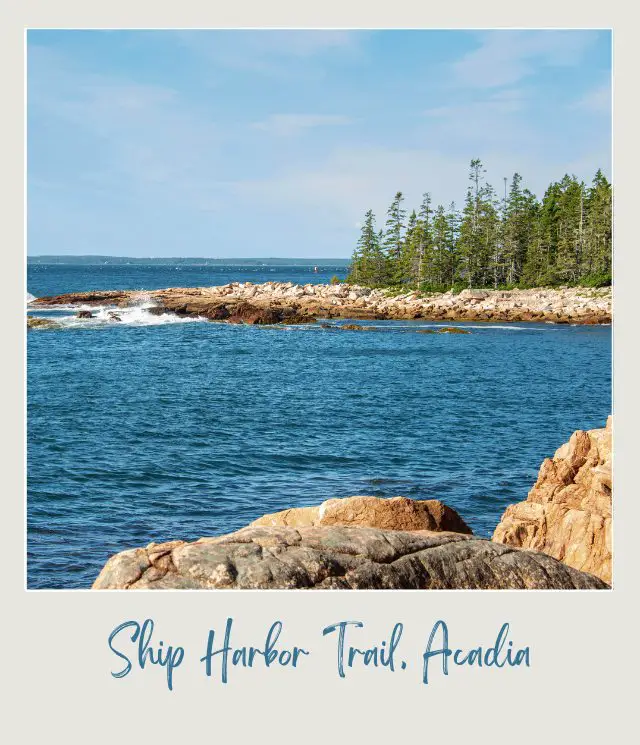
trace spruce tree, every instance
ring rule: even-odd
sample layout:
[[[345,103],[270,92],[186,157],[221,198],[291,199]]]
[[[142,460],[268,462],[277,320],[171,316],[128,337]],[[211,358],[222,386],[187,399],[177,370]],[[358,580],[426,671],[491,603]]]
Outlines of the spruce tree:
[[[423,196],[418,216],[417,229],[417,244],[413,269],[414,284],[418,287],[424,283],[429,287],[435,284],[441,284],[441,277],[437,276],[440,270],[437,257],[434,251],[432,220],[433,211],[431,207],[431,195],[427,192]]]
[[[373,287],[382,287],[401,284],[430,291],[441,290],[462,285],[484,287],[536,286],[580,283],[599,286],[611,282],[612,218],[612,187],[599,169],[589,187],[568,175],[548,187],[541,202],[523,185],[521,175],[514,174],[504,199],[499,200],[492,186],[485,181],[485,171],[480,160],[474,158],[470,165],[468,190],[461,214],[452,202],[447,212],[442,205],[432,210],[430,193],[425,193],[418,212],[411,211],[406,227],[402,192],[397,192],[387,214],[385,229],[376,232],[375,217],[371,210],[367,211],[353,258],[348,280]]]
[[[348,277],[348,281],[356,284],[369,285],[372,281],[377,269],[376,264],[376,249],[377,237],[375,229],[375,217],[372,210],[368,210],[365,215],[364,221],[361,227],[361,233],[356,246],[352,259],[351,269]]]
[[[587,281],[597,284],[602,283],[609,284],[611,280],[611,250],[612,228],[612,203],[611,186],[600,170],[598,170],[588,191],[586,207],[586,243],[583,272]]]
[[[568,285],[575,284],[579,277],[584,247],[584,184],[578,182],[575,176],[565,175],[560,184],[560,191],[558,201],[557,226],[557,250],[555,266],[556,276],[561,283]]]
[[[392,281],[398,282],[402,280],[400,273],[403,243],[404,223],[406,215],[406,211],[402,207],[404,199],[402,192],[397,192],[388,210],[383,245],[388,264],[388,273]]]
[[[416,282],[415,271],[416,255],[417,257],[419,239],[417,215],[414,209],[410,214],[407,225],[406,231],[402,245],[399,262],[393,273],[398,284],[402,284],[406,283],[415,286]]]
[[[480,220],[482,208],[482,192],[485,169],[479,159],[473,159],[470,164],[469,177],[469,185],[467,191],[460,229],[460,236],[459,251],[464,266],[463,273],[464,280],[469,287],[478,282],[481,272],[480,262],[482,253],[482,245]]]

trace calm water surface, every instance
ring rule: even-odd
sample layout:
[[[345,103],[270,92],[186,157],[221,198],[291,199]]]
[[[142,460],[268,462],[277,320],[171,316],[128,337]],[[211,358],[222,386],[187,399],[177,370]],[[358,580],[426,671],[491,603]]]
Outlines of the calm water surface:
[[[237,529],[263,513],[355,494],[441,499],[459,511],[478,535],[490,535],[506,505],[525,498],[540,465],[576,429],[602,426],[611,409],[611,328],[537,324],[465,324],[471,335],[432,335],[414,331],[439,325],[425,322],[372,322],[380,333],[337,332],[310,327],[249,327],[152,317],[143,311],[130,313],[122,324],[72,320],[70,310],[53,314],[68,325],[62,330],[28,333],[28,586],[34,588],[88,588],[109,555],[124,549],[175,538],[190,540]],[[234,267],[173,269],[165,267],[67,267],[29,267],[28,290],[36,296],[66,291],[221,284],[230,281],[326,281],[337,272],[332,267],[318,277],[309,266],[257,271]]]

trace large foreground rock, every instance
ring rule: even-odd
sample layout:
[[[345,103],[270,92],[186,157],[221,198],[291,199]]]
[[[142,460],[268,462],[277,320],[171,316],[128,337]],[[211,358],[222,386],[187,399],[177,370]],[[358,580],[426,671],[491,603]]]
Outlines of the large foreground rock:
[[[342,525],[349,526],[370,527],[391,530],[413,531],[417,530],[448,531],[471,534],[471,530],[457,512],[438,500],[412,500],[402,496],[386,499],[369,496],[354,496],[340,499],[329,499],[318,506],[288,509],[280,512],[265,515],[253,522],[251,526],[280,526],[297,527]]]
[[[177,541],[122,552],[110,558],[93,585],[93,589],[287,589],[298,588],[321,589],[600,589],[608,587],[600,579],[567,566],[546,554],[518,549],[464,534],[422,531],[407,532],[361,527],[271,527],[249,526],[235,533],[215,538],[204,538],[192,543]]]
[[[514,546],[533,549],[544,552],[575,568],[594,574],[611,583],[611,525],[612,503],[611,458],[611,416],[605,428],[588,431],[575,431],[568,442],[561,446],[552,458],[545,460],[540,469],[538,479],[525,501],[508,507],[494,533],[493,540]]]

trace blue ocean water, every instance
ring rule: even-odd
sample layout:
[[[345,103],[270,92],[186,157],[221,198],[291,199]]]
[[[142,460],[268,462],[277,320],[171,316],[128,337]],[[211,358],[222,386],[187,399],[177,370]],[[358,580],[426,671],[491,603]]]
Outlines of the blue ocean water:
[[[88,588],[108,557],[119,550],[177,538],[188,540],[231,531],[267,512],[358,494],[441,499],[459,511],[478,535],[490,535],[507,504],[525,499],[543,458],[551,455],[576,430],[603,426],[611,408],[611,328],[536,324],[459,324],[472,330],[470,335],[421,335],[415,330],[442,325],[425,322],[372,322],[380,333],[338,332],[315,327],[250,327],[151,317],[138,309],[118,323],[79,322],[64,310],[54,314],[68,325],[62,330],[28,333],[28,424],[27,579],[29,588]],[[175,269],[153,266],[103,268],[62,265],[28,267],[28,291],[37,296],[77,290],[209,285],[233,281],[314,281],[313,268],[281,267],[261,273],[237,267]]]
[[[145,289],[150,290],[171,287],[192,287],[222,285],[235,281],[262,283],[272,281],[290,281],[299,284],[318,283],[328,283],[334,275],[345,280],[349,267],[344,261],[333,263],[318,263],[316,273],[312,260],[308,264],[290,265],[269,264],[267,258],[264,265],[232,264],[221,265],[196,262],[189,264],[181,260],[174,264],[156,263],[141,264],[137,263],[126,264],[100,263],[91,264],[75,263],[62,264],[43,264],[29,263],[27,290],[37,296],[51,295],[72,292],[115,289],[132,290]]]

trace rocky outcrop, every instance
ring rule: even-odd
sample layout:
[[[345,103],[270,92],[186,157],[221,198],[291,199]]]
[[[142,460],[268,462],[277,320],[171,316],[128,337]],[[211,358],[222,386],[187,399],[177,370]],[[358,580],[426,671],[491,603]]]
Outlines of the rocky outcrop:
[[[249,303],[241,302],[230,311],[226,319],[230,323],[243,323],[253,325],[271,325],[281,323],[294,324],[315,322],[315,318],[297,313],[295,309],[291,308],[267,308],[254,305]],[[216,316],[224,315],[228,309],[225,305],[216,309]]]
[[[608,586],[598,578],[567,566],[544,553],[522,550],[463,534],[422,531],[406,532],[363,527],[270,527],[252,526],[219,538],[204,538],[192,543],[175,541],[122,552],[109,559],[93,585],[94,589],[414,589],[602,589]]]
[[[369,496],[355,496],[341,499],[330,499],[317,506],[288,509],[280,512],[264,515],[250,524],[252,526],[289,527],[334,526],[368,527],[389,530],[416,531],[416,530],[449,531],[465,534],[472,534],[471,530],[457,512],[438,500],[413,500],[400,496],[388,499]]]
[[[466,329],[458,327],[446,327],[439,329],[437,333],[452,334],[470,334],[471,332]]]
[[[27,316],[27,329],[53,329],[60,328],[60,324],[52,320],[47,318],[43,318],[32,316]]]
[[[541,551],[577,569],[591,573],[611,583],[612,559],[611,540],[612,488],[611,463],[611,416],[605,428],[587,431],[576,431],[566,443],[556,451],[555,455],[542,463],[537,481],[525,501],[508,507],[494,533],[492,540],[513,546]]]
[[[342,330],[351,331],[353,330],[358,331],[376,330],[374,327],[369,327],[358,324],[345,324],[335,327]]]
[[[611,323],[611,289],[563,288],[553,289],[543,288],[504,291],[488,290],[464,290],[458,294],[451,292],[423,295],[414,291],[392,296],[385,291],[347,284],[327,285],[299,285],[269,282],[259,285],[237,282],[222,286],[195,288],[172,288],[147,292],[113,291],[69,294],[38,298],[32,302],[32,308],[71,304],[128,306],[151,300],[165,312],[247,323],[292,323],[309,322],[316,318],[393,319],[408,319],[517,322],[529,321],[584,324]]]

